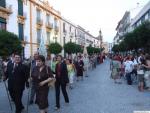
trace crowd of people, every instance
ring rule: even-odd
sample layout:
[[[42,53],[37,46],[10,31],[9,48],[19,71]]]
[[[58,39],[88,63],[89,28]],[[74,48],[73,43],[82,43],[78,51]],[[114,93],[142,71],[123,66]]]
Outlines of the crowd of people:
[[[15,113],[21,113],[24,108],[25,108],[22,102],[23,93],[26,87],[29,90],[27,102],[28,104],[29,105],[36,104],[38,105],[40,113],[48,113],[48,95],[50,88],[48,88],[54,86],[55,90],[55,95],[56,101],[55,110],[59,110],[60,108],[60,88],[61,90],[66,104],[69,104],[69,96],[67,92],[67,87],[68,85],[70,90],[71,90],[75,88],[75,82],[82,81],[84,80],[84,76],[87,77],[89,76],[88,72],[94,69],[99,64],[103,63],[104,59],[105,59],[105,55],[101,54],[100,55],[96,54],[89,56],[86,54],[81,54],[77,56],[77,55],[73,58],[64,58],[60,55],[58,55],[52,58],[48,55],[46,59],[43,55],[41,55],[40,56],[38,52],[34,52],[34,57],[29,59],[23,60],[21,59],[21,55],[17,53],[13,53],[9,60],[4,60],[0,59],[0,75],[3,81],[8,81],[8,88],[6,88],[6,90],[8,89],[8,93],[12,102],[15,104]]]
[[[142,52],[140,52],[139,55],[135,55],[129,54],[125,56],[117,54],[111,55],[111,61],[110,65],[111,73],[111,77],[114,81],[115,83],[120,84],[122,83],[123,77],[126,80],[128,85],[132,85],[133,83],[137,83],[138,85],[138,89],[141,93],[142,92],[145,90],[150,90],[150,55],[146,53]]]

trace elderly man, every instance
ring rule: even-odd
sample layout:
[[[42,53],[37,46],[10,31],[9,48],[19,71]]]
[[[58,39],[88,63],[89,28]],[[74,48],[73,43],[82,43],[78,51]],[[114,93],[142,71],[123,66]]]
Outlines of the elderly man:
[[[25,88],[25,83],[27,87],[28,85],[29,70],[24,64],[23,65],[21,61],[21,57],[20,55],[16,53],[14,56],[14,62],[7,65],[7,67],[4,79],[5,80],[9,79],[8,80],[8,89],[14,102],[15,103],[16,111],[15,113],[21,113],[21,112],[24,108],[23,104],[22,103],[22,98],[23,92]]]

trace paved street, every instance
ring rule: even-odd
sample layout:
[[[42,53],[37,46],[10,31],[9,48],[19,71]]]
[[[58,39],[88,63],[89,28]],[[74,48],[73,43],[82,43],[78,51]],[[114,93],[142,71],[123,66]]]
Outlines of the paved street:
[[[99,65],[94,71],[88,73],[91,75],[87,78],[85,78],[83,82],[79,82],[75,84],[75,89],[71,90],[69,90],[70,103],[69,105],[65,105],[63,98],[61,98],[61,110],[59,111],[54,111],[55,101],[54,93],[54,89],[50,89],[49,100],[49,105],[50,103],[49,109],[49,113],[133,113],[134,110],[149,110],[150,112],[150,92],[146,92],[142,93],[137,91],[136,85],[129,86],[124,83],[120,85],[116,84],[109,78],[110,74],[109,67],[109,62],[108,60],[103,64]],[[10,113],[10,109],[7,98],[6,93],[5,89],[4,91],[4,86],[1,82],[0,87],[0,113]],[[38,109],[36,105],[33,105],[29,107],[29,113],[38,113]],[[23,99],[24,105],[26,105],[27,97],[27,95],[24,95]],[[23,93],[27,93],[27,91]]]

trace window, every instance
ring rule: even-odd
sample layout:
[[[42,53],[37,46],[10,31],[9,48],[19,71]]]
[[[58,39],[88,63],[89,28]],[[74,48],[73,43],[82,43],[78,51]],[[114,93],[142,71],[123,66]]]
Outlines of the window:
[[[58,21],[55,17],[54,22],[54,27],[57,28],[57,23]]]
[[[2,30],[6,30],[6,19],[0,17],[0,29]]]
[[[22,15],[23,17],[23,1],[22,0],[18,0],[18,15]]]
[[[50,15],[47,14],[46,17],[46,22],[49,23],[50,21]]]
[[[19,30],[19,39],[22,40],[24,39],[24,33],[23,24],[18,23],[20,24],[18,24]]]
[[[76,28],[75,30],[75,37],[77,37]]]
[[[65,27],[65,23],[63,23],[63,32],[66,32]]]
[[[50,42],[50,32],[47,32],[47,39],[49,45]]]
[[[70,42],[72,42],[72,39],[70,39]]]
[[[148,12],[148,18],[150,18],[150,9]]]
[[[37,22],[39,22],[41,18],[41,14],[40,10],[37,10]]]
[[[0,0],[0,6],[2,7],[6,7],[6,2],[5,1],[7,0]]]
[[[6,30],[6,19],[0,17],[0,30]]]
[[[41,29],[37,29],[37,43],[40,43],[41,41]]]
[[[141,19],[141,23],[143,23],[145,20],[145,14]]]
[[[6,30],[6,23],[0,22],[0,30]]]
[[[70,31],[71,33],[71,29],[72,29],[70,25]]]

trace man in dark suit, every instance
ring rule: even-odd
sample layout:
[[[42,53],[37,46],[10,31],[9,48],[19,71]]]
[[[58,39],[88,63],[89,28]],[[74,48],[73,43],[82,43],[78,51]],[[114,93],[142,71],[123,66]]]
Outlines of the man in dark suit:
[[[10,60],[8,62],[6,66],[6,69],[8,69],[8,66],[10,70],[10,67],[12,68],[14,62],[15,54],[14,53],[11,56]],[[12,87],[9,87],[9,90],[8,90],[11,98],[11,101],[13,101],[14,102],[13,91],[12,91]],[[9,70],[7,70],[7,73]],[[6,70],[5,71],[6,71]],[[6,78],[6,77],[5,77]]]
[[[22,98],[23,92],[25,88],[25,83],[28,87],[28,85],[29,69],[24,65],[22,64],[20,55],[19,54],[15,54],[14,62],[9,63],[7,66],[6,72],[5,75],[4,80],[8,79],[8,89],[11,95],[11,96],[14,101],[16,109],[16,113],[21,113],[21,112],[24,108],[23,104],[22,103]]]
[[[55,69],[56,75],[55,89],[56,93],[56,108],[54,109],[58,110],[60,107],[60,87],[61,87],[64,98],[66,103],[69,103],[69,100],[68,95],[66,89],[66,84],[70,82],[69,81],[67,67],[66,63],[62,61],[62,56],[60,55],[58,56],[57,57],[58,64],[57,62],[56,67],[56,71]]]

